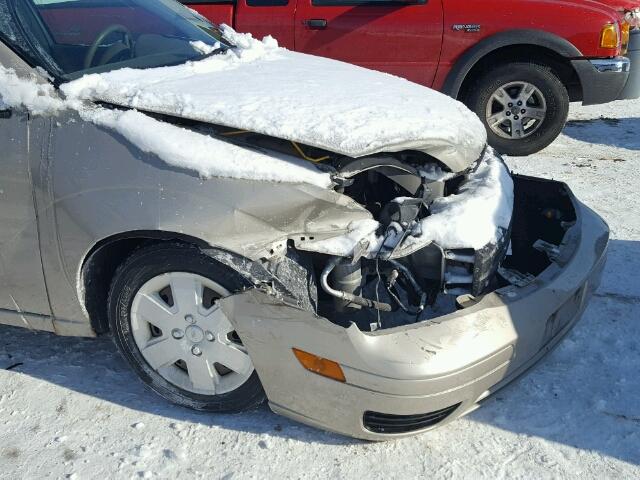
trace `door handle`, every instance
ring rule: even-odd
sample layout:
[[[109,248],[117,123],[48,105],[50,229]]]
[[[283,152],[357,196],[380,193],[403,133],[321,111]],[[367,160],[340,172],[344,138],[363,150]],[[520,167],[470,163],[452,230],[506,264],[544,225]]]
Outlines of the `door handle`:
[[[327,28],[327,20],[325,19],[309,19],[304,22],[305,26],[309,28],[310,29],[322,30]]]
[[[3,109],[1,110],[0,111],[0,119],[8,119],[12,117],[12,110],[10,109]]]

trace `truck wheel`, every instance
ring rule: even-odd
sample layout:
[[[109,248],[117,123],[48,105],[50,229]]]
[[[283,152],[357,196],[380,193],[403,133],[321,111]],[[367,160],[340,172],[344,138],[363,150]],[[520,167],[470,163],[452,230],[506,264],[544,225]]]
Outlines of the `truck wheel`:
[[[237,273],[215,261],[195,247],[172,243],[154,245],[138,250],[119,267],[113,280],[108,302],[110,327],[117,347],[136,373],[148,387],[171,402],[194,409],[215,412],[241,411],[256,406],[264,400],[265,395],[251,359],[230,322],[217,305],[217,300],[245,287],[245,282]]]
[[[488,133],[488,143],[500,153],[516,156],[528,155],[542,150],[555,140],[562,130],[566,122],[569,108],[569,96],[566,88],[558,77],[547,67],[530,63],[511,63],[500,67],[478,78],[471,89],[466,102],[469,108],[475,112],[484,123]]]

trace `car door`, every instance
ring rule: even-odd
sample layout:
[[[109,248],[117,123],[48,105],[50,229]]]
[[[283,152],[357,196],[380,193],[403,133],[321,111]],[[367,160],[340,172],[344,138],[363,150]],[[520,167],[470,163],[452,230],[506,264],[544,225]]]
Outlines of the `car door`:
[[[404,77],[417,83],[428,86],[432,85],[440,57],[443,31],[443,13],[442,0],[299,0],[295,18],[295,50],[302,52],[331,58]]]
[[[11,311],[31,313],[49,316],[50,310],[45,285],[40,253],[37,218],[35,213],[34,194],[32,183],[32,165],[38,166],[42,149],[42,142],[46,137],[47,119],[41,118],[32,119],[26,111],[8,108],[0,96],[0,189],[0,312],[6,314]],[[0,42],[0,67],[15,67],[19,59]]]

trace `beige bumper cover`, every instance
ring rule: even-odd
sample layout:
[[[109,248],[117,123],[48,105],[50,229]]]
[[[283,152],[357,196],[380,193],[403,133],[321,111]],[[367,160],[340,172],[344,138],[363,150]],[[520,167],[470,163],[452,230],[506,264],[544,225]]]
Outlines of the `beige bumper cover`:
[[[567,234],[560,250],[563,260],[553,263],[526,287],[509,286],[487,295],[476,305],[430,321],[376,332],[362,332],[354,325],[346,329],[257,289],[226,298],[222,305],[250,353],[267,395],[271,408],[276,412],[313,426],[364,439],[381,440],[419,433],[429,428],[400,434],[376,433],[364,425],[363,416],[368,411],[397,415],[425,414],[459,404],[439,425],[472,411],[479,401],[523,372],[554,347],[579,319],[591,294],[597,288],[605,261],[608,241],[608,227],[598,215],[574,199],[577,221]],[[309,372],[298,363],[292,351],[294,347],[340,363],[346,378],[345,384]]]

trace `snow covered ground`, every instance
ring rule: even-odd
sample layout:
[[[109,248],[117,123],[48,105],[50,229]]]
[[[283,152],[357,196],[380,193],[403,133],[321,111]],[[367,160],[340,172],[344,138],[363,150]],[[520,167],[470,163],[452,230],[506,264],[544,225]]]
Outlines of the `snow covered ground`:
[[[565,134],[546,150],[534,157],[509,159],[508,164],[517,172],[561,179],[568,182],[578,196],[608,220],[613,238],[603,283],[582,320],[562,345],[525,376],[487,400],[483,407],[465,418],[427,434],[400,441],[377,444],[366,443],[312,429],[274,415],[265,405],[256,411],[237,415],[209,415],[174,407],[147,391],[123,362],[109,338],[90,340],[66,338],[0,326],[0,478],[17,478],[364,478],[419,477],[446,478],[640,478],[640,109],[640,101],[585,108],[574,107]]]

